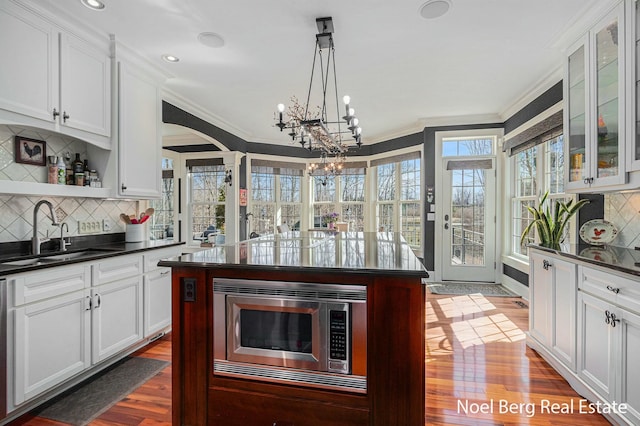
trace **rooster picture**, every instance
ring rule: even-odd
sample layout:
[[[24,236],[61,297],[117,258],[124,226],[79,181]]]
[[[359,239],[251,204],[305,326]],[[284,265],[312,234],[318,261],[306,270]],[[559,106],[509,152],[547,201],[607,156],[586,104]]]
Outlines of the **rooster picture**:
[[[38,161],[39,157],[38,156],[42,154],[42,150],[40,146],[39,145],[35,145],[31,148],[28,143],[26,142],[23,143],[25,154],[29,156],[29,160],[30,159],[34,161]]]
[[[15,138],[15,162],[36,165],[45,165],[46,153],[45,151],[46,147],[45,141],[44,141],[17,136]]]

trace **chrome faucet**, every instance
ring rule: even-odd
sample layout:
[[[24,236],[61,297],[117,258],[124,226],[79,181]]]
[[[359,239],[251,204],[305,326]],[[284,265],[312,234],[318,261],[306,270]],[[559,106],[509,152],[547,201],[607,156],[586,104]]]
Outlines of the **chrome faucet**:
[[[65,226],[68,233],[69,231],[68,225],[65,221],[60,224],[60,228],[61,232],[60,237],[59,250],[64,252],[65,251],[67,246],[71,245],[70,239],[69,242],[65,241],[64,236],[64,232]]]
[[[50,217],[52,220],[52,225],[57,226],[58,224],[56,215],[52,205],[49,201],[45,200],[40,200],[35,206],[33,216],[33,226],[32,249],[32,254],[36,255],[40,253],[40,244],[49,240],[48,238],[44,239],[40,239],[38,231],[38,227],[37,214],[41,206],[44,204],[48,206],[50,213]]]

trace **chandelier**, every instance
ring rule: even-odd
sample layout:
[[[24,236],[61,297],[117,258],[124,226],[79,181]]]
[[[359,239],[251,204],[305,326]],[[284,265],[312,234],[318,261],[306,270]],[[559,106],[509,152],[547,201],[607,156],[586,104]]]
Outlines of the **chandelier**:
[[[341,175],[344,164],[346,158],[344,154],[340,153],[336,154],[330,161],[327,157],[327,152],[322,152],[320,163],[311,163],[308,168],[309,175],[318,179],[322,186],[326,186],[330,176]]]
[[[316,36],[313,64],[307,98],[304,107],[294,95],[285,116],[285,104],[278,104],[276,126],[282,131],[289,130],[288,134],[294,141],[298,141],[302,147],[312,151],[319,151],[323,162],[320,166],[316,165],[314,171],[324,168],[327,163],[327,156],[336,156],[336,163],[344,163],[344,155],[354,144],[359,148],[361,144],[361,128],[358,124],[354,109],[350,107],[350,96],[343,97],[345,115],[341,117],[338,97],[333,36],[333,23],[331,17],[316,18],[316,24],[319,32]],[[321,78],[322,96],[321,105],[309,109],[314,77],[317,62]],[[329,91],[330,76],[333,77],[333,87],[335,95],[335,119],[329,120],[329,109],[333,100]],[[326,59],[322,56],[326,48]]]

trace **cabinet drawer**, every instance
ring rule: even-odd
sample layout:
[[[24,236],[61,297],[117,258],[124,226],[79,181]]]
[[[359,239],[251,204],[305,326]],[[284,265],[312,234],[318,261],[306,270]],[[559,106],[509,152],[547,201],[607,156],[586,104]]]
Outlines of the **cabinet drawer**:
[[[143,255],[144,259],[144,274],[162,268],[157,265],[160,260],[180,255],[180,247],[176,246],[163,249],[153,250],[147,252]]]
[[[88,263],[74,265],[55,267],[40,270],[36,272],[32,272],[11,276],[7,279],[7,283],[10,294],[13,293],[13,297],[9,297],[13,306],[18,306],[39,301],[64,294],[83,289],[89,286],[91,281],[90,263]]]
[[[93,287],[106,283],[142,274],[142,255],[136,254],[135,255],[119,256],[102,261],[93,265],[92,280]]]
[[[640,282],[623,276],[615,275],[608,271],[603,271],[581,266],[579,274],[580,278],[578,283],[580,290],[616,304],[621,307],[640,314]]]

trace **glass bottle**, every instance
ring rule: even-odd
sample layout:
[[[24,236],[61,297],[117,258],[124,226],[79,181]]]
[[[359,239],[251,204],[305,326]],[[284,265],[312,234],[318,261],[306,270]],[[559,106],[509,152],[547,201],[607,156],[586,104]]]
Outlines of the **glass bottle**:
[[[90,186],[90,169],[88,165],[88,159],[86,159],[85,158],[83,167],[84,179],[84,186]]]
[[[67,177],[66,172],[66,167],[63,156],[62,155],[58,157],[57,170],[58,168],[58,179],[57,183],[61,185],[65,185]]]
[[[73,174],[84,173],[84,164],[82,160],[80,158],[80,153],[75,153],[76,157],[72,164]]]

